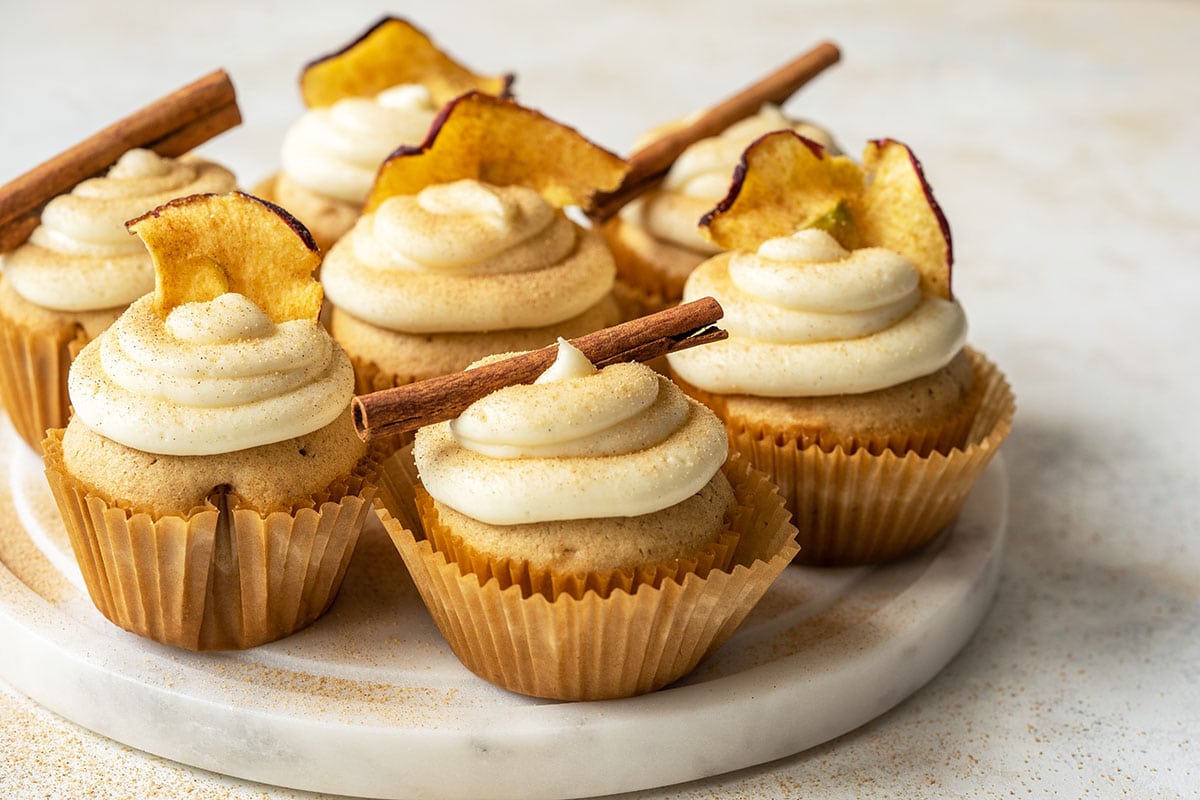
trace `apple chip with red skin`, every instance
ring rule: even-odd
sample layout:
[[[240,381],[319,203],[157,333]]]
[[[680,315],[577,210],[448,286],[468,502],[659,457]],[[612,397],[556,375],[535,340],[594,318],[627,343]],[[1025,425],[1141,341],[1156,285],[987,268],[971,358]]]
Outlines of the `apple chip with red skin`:
[[[415,194],[427,186],[469,179],[500,186],[521,185],[537,190],[549,203],[559,208],[570,205],[586,206],[594,193],[616,189],[628,171],[627,161],[597,145],[574,130],[514,101],[473,91],[448,103],[436,118],[423,145],[400,148],[383,162],[363,208],[363,214],[374,212],[388,197]]]
[[[300,78],[301,95],[309,108],[327,107],[346,97],[372,97],[389,88],[403,84],[420,84],[427,88],[435,105],[439,106],[472,89],[503,96],[509,94],[513,75],[487,76],[479,75],[457,62],[436,47],[428,36],[405,20],[389,16],[382,19],[342,50],[313,61],[304,68]]]
[[[248,297],[276,323],[297,319],[318,319],[324,292],[313,274],[321,262],[320,252],[306,228],[282,208],[248,194],[235,192],[227,194],[201,194],[175,199],[126,223],[127,229],[142,238],[152,258],[156,274],[154,310],[164,317],[174,308],[185,303],[209,301],[229,291]]]
[[[952,241],[948,223],[925,178],[922,166],[907,146],[894,140],[883,139],[869,142],[864,152],[863,163],[868,180],[860,199],[861,209],[857,218],[860,235],[864,242],[903,254],[915,263],[922,276],[922,291],[950,300],[951,294]]]
[[[914,263],[921,276],[922,292],[949,299],[952,249],[949,227],[918,162],[907,145],[888,139],[868,141],[861,166],[846,157],[828,155],[820,145],[788,130],[766,134],[748,147],[736,169],[728,195],[700,221],[700,231],[721,248],[729,250],[754,250],[767,239],[789,235],[800,229],[814,227],[826,230],[848,249],[878,246],[898,252]]]
[[[726,197],[700,221],[701,232],[717,245],[728,250],[754,250],[767,239],[786,236],[833,213],[840,207],[849,218],[840,236],[835,235],[844,246],[851,247],[856,236],[854,221],[854,199],[862,192],[863,176],[861,168],[848,157],[828,154],[820,145],[788,130],[781,130],[760,137],[748,147],[734,173],[731,189]]]

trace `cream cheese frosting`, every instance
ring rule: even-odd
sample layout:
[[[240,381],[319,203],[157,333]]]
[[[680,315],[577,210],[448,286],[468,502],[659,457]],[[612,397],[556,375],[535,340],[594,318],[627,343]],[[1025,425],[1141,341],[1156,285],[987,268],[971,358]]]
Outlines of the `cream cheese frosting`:
[[[727,441],[722,423],[709,410],[684,395],[675,385],[641,363],[616,364],[597,371],[578,350],[560,339],[558,361],[535,384],[508,386],[471,405],[458,419],[418,430],[413,453],[424,487],[434,499],[474,519],[497,525],[562,520],[636,516],[662,510],[695,495],[710,481],[727,458]]]
[[[388,89],[371,98],[352,97],[341,99],[329,107],[309,109],[286,132],[282,145],[281,159],[283,172],[296,183],[314,192],[356,204],[364,202],[384,159],[402,145],[418,145],[423,141],[438,110],[425,87],[415,84],[403,84]]]
[[[79,312],[124,306],[154,289],[153,263],[142,242],[127,231],[123,223],[174,198],[198,193],[225,193],[237,188],[233,173],[213,163],[195,158],[168,159],[141,148],[126,152],[104,176],[82,181],[69,193],[54,198],[44,207],[40,223],[24,246],[1,258],[5,275],[19,295],[31,302],[53,310]]]
[[[756,252],[723,253],[703,263],[687,280],[683,301],[713,296],[726,312],[721,324],[729,333],[728,340],[667,355],[672,370],[687,382],[711,392],[776,397],[806,397],[862,393],[890,387],[934,372],[948,364],[966,343],[966,318],[959,303],[921,294],[917,268],[900,255],[878,247],[847,251],[825,231],[807,230],[764,242]]]
[[[211,301],[183,304],[163,318],[153,310],[153,294],[137,300],[107,331],[82,350],[69,371],[68,390],[77,418],[94,431],[129,447],[161,455],[205,455],[237,451],[306,434],[327,425],[346,410],[355,385],[350,360],[315,320],[301,319],[276,324],[248,298],[229,292]]]
[[[622,211],[622,219],[639,225],[657,237],[700,253],[715,254],[720,249],[701,236],[697,229],[698,219],[729,192],[733,173],[745,149],[759,137],[776,130],[790,129],[820,144],[831,152],[839,152],[831,136],[820,127],[788,118],[776,105],[766,104],[754,115],[735,123],[718,135],[699,140],[683,151],[670,168],[659,190],[629,204]]]
[[[495,186],[470,179],[426,187],[417,194],[389,197],[375,212],[361,217],[352,231],[328,251],[320,276],[328,299],[337,307],[362,320],[382,328],[409,333],[479,332],[544,327],[575,317],[602,300],[610,292],[616,271],[610,252],[595,235],[581,230],[532,189],[520,186]]]

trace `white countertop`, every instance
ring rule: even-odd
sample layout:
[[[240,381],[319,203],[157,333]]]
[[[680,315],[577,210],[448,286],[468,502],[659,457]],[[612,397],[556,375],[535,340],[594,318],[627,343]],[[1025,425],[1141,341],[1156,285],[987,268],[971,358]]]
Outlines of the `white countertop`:
[[[839,43],[844,60],[796,96],[788,108],[830,127],[853,155],[867,138],[888,136],[906,141],[921,159],[955,233],[955,290],[971,321],[971,341],[1005,369],[1019,399],[1016,427],[1003,449],[1012,487],[1008,539],[995,605],[972,642],[933,682],[884,716],[826,745],[761,767],[636,796],[662,799],[818,797],[1193,797],[1200,789],[1200,463],[1192,449],[1200,445],[1200,369],[1191,347],[1200,336],[1200,158],[1199,5],[1185,2],[774,2],[450,3],[384,7],[365,2],[5,3],[0,16],[0,106],[4,111],[1,183],[133,110],[221,65],[232,74],[246,122],[203,148],[250,185],[275,170],[282,131],[301,110],[295,79],[303,62],[339,46],[386,12],[407,16],[479,72],[516,71],[518,98],[620,152],[642,129],[709,104],[824,38]],[[228,779],[142,754],[68,723],[0,684],[0,797],[316,797]]]

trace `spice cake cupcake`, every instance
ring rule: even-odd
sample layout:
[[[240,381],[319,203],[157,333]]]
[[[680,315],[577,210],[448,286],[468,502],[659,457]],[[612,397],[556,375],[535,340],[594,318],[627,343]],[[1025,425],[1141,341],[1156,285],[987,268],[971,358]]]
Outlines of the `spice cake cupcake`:
[[[456,419],[418,429],[412,452],[416,467],[396,456],[384,478],[378,510],[432,616],[457,656],[476,674],[513,692],[564,700],[608,699],[649,692],[682,677],[732,633],[795,554],[794,533],[772,484],[740,459],[729,460],[723,424],[709,411],[643,363],[619,363],[597,370],[575,347],[561,341],[555,362],[532,384],[507,386],[472,404]],[[416,494],[416,514],[405,513],[403,498]]]
[[[176,197],[201,192],[229,192],[237,187],[232,172],[214,163],[194,157],[164,158],[147,149],[131,149],[102,176],[85,180],[47,203],[36,228],[24,244],[0,256],[0,390],[15,430],[36,451],[48,428],[65,426],[68,416],[66,381],[69,364],[81,348],[110,325],[131,302],[154,289],[154,267],[142,242],[125,231],[124,222]]]
[[[358,222],[327,254],[320,274],[330,306],[329,329],[353,358],[360,394],[456,371],[489,354],[537,348],[619,322],[619,312],[611,293],[615,272],[612,257],[600,237],[570,220],[562,210],[565,205],[581,204],[592,192],[617,186],[626,169],[625,161],[593,144],[573,130],[511,101],[471,92],[447,104],[421,148],[403,148],[385,161]]]
[[[158,277],[156,291],[134,302],[109,329],[82,350],[70,370],[69,393],[76,412],[66,428],[50,430],[44,444],[46,472],[91,596],[98,609],[115,624],[156,641],[195,650],[247,648],[283,637],[314,621],[333,601],[372,502],[374,458],[356,434],[349,413],[354,378],[348,358],[318,322],[322,289],[310,275],[321,257],[307,232],[283,211],[246,194],[192,196],[173,201],[129,223],[153,254]]]
[[[323,252],[349,230],[358,217],[381,162],[398,147],[421,143],[440,107],[454,97],[473,89],[506,96],[512,77],[476,75],[439,50],[425,34],[404,20],[387,16],[341,50],[306,65],[299,82],[307,111],[288,129],[281,147],[281,171],[255,189],[256,193],[287,208],[309,228]]]
[[[748,144],[768,132],[784,129],[793,130],[834,152],[838,150],[830,133],[808,122],[787,117],[775,104],[764,104],[758,113],[730,125],[721,134],[696,141],[680,154],[659,186],[626,205],[617,216],[604,223],[600,228],[614,255],[618,271],[617,294],[629,319],[679,303],[685,280],[694,268],[720,250],[714,243],[700,235],[697,225],[702,216],[724,197],[729,187],[729,177]],[[670,131],[682,123],[649,131],[639,143],[639,148]]]
[[[1001,373],[981,355],[967,348],[965,312],[949,293],[950,243],[948,227],[910,150],[896,141],[869,143],[863,168],[789,132],[764,136],[747,150],[730,194],[702,223],[713,239],[730,250],[698,266],[685,285],[684,299],[711,295],[724,307],[729,340],[667,356],[672,375],[685,391],[713,408],[727,425],[731,446],[776,480],[800,529],[801,561],[816,564],[866,563],[899,557],[926,543],[955,518],[971,486],[1010,429],[1014,401]]]

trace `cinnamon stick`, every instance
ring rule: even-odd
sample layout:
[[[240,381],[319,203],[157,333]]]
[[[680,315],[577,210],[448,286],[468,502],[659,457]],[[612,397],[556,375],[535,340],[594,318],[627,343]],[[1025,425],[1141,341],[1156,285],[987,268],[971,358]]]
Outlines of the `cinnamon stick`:
[[[709,109],[688,125],[658,139],[631,155],[628,160],[630,168],[621,186],[610,192],[596,194],[585,212],[598,223],[609,219],[626,204],[658,183],[683,151],[696,141],[719,134],[733,124],[758,112],[764,103],[782,104],[800,88],[840,59],[840,50],[832,42],[823,42],[804,54]]]
[[[0,188],[0,253],[9,251],[20,245],[31,233],[42,208],[50,199],[71,189],[81,181],[103,173],[127,151],[139,147],[148,148],[165,157],[177,157],[242,121],[234,89],[227,73],[217,70],[136,111],[17,178]]]
[[[355,397],[352,402],[352,413],[357,433],[365,441],[396,434],[457,417],[472,403],[505,386],[531,383],[553,363],[557,354],[557,344],[464,371]],[[570,340],[595,366],[600,367],[624,361],[646,360],[685,348],[726,338],[726,332],[712,326],[724,315],[718,302],[710,296]]]

